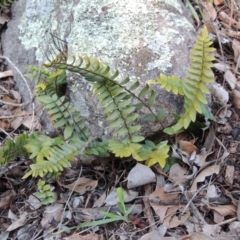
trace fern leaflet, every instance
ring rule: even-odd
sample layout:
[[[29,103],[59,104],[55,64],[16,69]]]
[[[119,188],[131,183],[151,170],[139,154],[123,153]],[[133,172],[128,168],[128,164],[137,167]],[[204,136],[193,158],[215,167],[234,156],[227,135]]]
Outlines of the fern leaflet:
[[[210,93],[206,85],[206,83],[214,82],[213,78],[214,76],[211,67],[213,67],[214,56],[209,55],[215,51],[215,49],[211,47],[212,43],[211,39],[208,37],[208,33],[206,27],[204,27],[201,34],[197,38],[196,44],[194,46],[190,57],[191,61],[187,74],[185,81],[183,81],[175,77],[169,77],[162,74],[161,73],[160,78],[153,80],[148,81],[149,84],[161,84],[167,91],[171,91],[176,94],[184,95],[184,108],[185,112],[183,115],[174,126],[165,129],[164,132],[170,134],[175,134],[183,129],[187,129],[191,122],[195,122],[197,113],[203,114],[205,116],[209,118],[213,118],[212,114],[208,110],[206,106],[207,102],[205,95]]]

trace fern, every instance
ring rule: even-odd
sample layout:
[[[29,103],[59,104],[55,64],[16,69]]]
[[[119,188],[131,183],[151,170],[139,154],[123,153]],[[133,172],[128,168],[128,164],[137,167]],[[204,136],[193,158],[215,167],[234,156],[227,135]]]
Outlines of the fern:
[[[204,27],[201,34],[197,37],[197,41],[192,50],[191,57],[190,56],[191,61],[190,66],[188,70],[187,75],[184,81],[173,76],[168,76],[161,74],[159,79],[151,80],[147,82],[150,84],[159,84],[168,91],[171,91],[175,94],[179,94],[184,96],[184,108],[185,112],[174,126],[165,129],[164,132],[170,134],[175,134],[183,129],[187,129],[191,122],[195,122],[197,113],[202,114],[208,118],[213,118],[212,114],[209,111],[206,106],[207,102],[205,95],[210,93],[205,84],[215,81],[213,79],[214,76],[211,67],[213,67],[214,56],[209,55],[215,51],[215,49],[211,47],[212,42],[208,36],[208,33],[206,27]]]
[[[74,160],[74,156],[76,155],[83,150],[86,144],[86,142],[84,142],[76,138],[77,139],[75,139],[68,143],[66,142],[61,145],[55,147],[51,147],[48,153],[43,160],[37,162],[30,165],[31,170],[24,175],[23,178],[26,178],[30,176],[37,177],[37,176],[44,177],[51,177],[56,175],[63,171],[63,169],[71,166],[70,162]]]
[[[53,67],[57,69],[62,69],[67,70],[78,73],[85,78],[89,82],[93,83],[93,88],[94,92],[97,96],[101,103],[105,108],[105,113],[109,116],[111,113],[110,120],[110,128],[116,121],[116,125],[121,124],[122,128],[115,135],[119,137],[126,135],[131,139],[132,134],[129,130],[127,125],[130,124],[125,122],[124,118],[127,117],[129,122],[129,117],[136,118],[135,111],[145,107],[149,110],[153,118],[159,120],[158,113],[155,114],[151,109],[155,102],[155,91],[150,89],[148,83],[140,90],[140,85],[139,81],[134,82],[129,88],[127,87],[130,83],[130,78],[126,78],[123,80],[116,80],[119,74],[117,70],[114,74],[111,74],[110,67],[100,62],[95,58],[90,58],[87,56],[82,57],[84,58],[79,57],[77,61],[76,57],[74,57],[72,63],[68,63],[66,55],[62,54],[57,56],[54,60],[44,66],[48,67]],[[137,99],[140,103],[134,106],[134,105],[128,106],[132,102],[132,98]],[[146,102],[142,99],[150,94],[149,100]],[[140,93],[138,95],[134,93],[135,91]],[[123,102],[119,105],[120,101]]]
[[[64,127],[64,138],[66,139],[70,138],[74,134],[78,134],[79,138],[83,140],[88,140],[89,134],[87,127],[84,124],[83,126],[84,120],[81,118],[80,113],[76,113],[74,108],[70,107],[70,103],[65,101],[65,97],[63,96],[59,98],[56,94],[51,95],[53,96],[46,95],[38,96],[37,99],[42,105],[44,105],[48,112],[51,117],[50,118],[54,123],[54,127],[57,128]]]
[[[40,69],[34,66],[28,66],[27,69],[31,71],[31,73],[24,74],[29,80],[33,81],[37,82],[36,83],[35,91],[37,96],[46,95],[51,95],[59,92],[59,88],[64,84],[66,84],[66,71],[60,70],[57,71],[53,73],[49,72],[46,68],[40,68]]]
[[[1,0],[0,3],[0,7],[3,8],[9,7],[14,1],[15,0]]]
[[[13,140],[8,139],[4,144],[0,150],[0,167],[5,166],[9,163],[13,162],[18,155],[25,155],[26,153],[25,149],[24,151],[24,145],[27,143],[28,135],[25,133],[21,134],[20,134],[15,141]]]
[[[51,191],[55,188],[53,187],[48,184],[46,184],[46,182],[42,180],[39,180],[37,186],[38,184],[38,191],[36,195],[41,201],[42,204],[45,205],[53,203],[56,201],[54,197],[54,193]]]

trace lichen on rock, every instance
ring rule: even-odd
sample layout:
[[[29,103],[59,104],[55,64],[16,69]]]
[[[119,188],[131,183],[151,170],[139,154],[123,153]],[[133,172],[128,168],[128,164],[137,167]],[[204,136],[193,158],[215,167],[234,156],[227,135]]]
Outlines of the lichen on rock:
[[[180,0],[108,0],[77,0],[73,1],[53,0],[26,0],[26,6],[25,11],[21,14],[15,12],[14,16],[22,16],[18,27],[20,32],[19,39],[27,52],[34,49],[37,60],[41,62],[46,61],[46,54],[51,55],[47,50],[52,41],[48,39],[49,31],[68,42],[68,54],[79,55],[87,54],[92,57],[96,57],[110,65],[113,70],[118,68],[122,78],[128,74],[133,81],[138,80],[143,84],[148,80],[156,77],[162,72],[166,74],[173,74],[183,78],[189,62],[188,58],[190,50],[195,39],[195,31],[191,23],[185,14],[185,10]],[[73,77],[68,79],[70,96],[76,108],[85,115],[87,122],[94,125],[92,131],[97,132],[101,135],[106,129],[107,124],[97,102],[90,95],[89,87],[87,87],[85,82]],[[162,105],[166,111],[165,126],[173,123],[172,112],[180,113],[182,104],[180,99],[173,96],[167,93],[163,90],[157,89],[158,93],[157,97],[158,101],[155,110],[156,112]],[[153,125],[143,128],[143,134],[154,132],[160,128]],[[102,123],[99,129],[98,121]],[[89,107],[84,107],[86,102]],[[17,12],[17,8],[12,10]]]

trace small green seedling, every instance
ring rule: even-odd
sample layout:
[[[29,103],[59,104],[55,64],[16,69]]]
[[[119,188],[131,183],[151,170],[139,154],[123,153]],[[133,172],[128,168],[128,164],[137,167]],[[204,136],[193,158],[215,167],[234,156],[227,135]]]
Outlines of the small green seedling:
[[[118,189],[117,187],[117,191],[118,201],[119,199],[118,207],[122,215],[119,215],[103,211],[100,211],[100,214],[107,218],[102,220],[94,221],[88,223],[84,223],[77,226],[79,227],[88,227],[97,226],[108,223],[118,221],[123,221],[128,222],[128,217],[129,215],[132,211],[134,207],[134,205],[133,205],[127,210],[124,202],[124,198],[123,191],[121,187],[119,187]]]

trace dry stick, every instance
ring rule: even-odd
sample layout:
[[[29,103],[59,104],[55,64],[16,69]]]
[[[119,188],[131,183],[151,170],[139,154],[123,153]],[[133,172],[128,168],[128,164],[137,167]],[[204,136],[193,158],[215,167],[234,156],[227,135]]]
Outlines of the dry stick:
[[[155,222],[151,208],[150,201],[149,202],[149,197],[151,193],[151,187],[148,183],[148,185],[145,185],[144,190],[145,190],[145,194],[143,200],[145,207],[145,213],[148,219],[149,223],[152,226],[150,227],[152,231],[155,230],[156,227]]]
[[[90,139],[86,144],[81,150],[79,154],[78,155],[79,157],[83,155],[86,150],[91,144],[93,141],[97,139],[97,137],[93,137],[95,138]],[[77,185],[77,181],[76,181],[67,200],[67,201],[63,210],[63,214],[62,212],[63,215],[66,210],[66,208],[69,202],[74,190],[75,189]],[[60,228],[62,224],[63,219],[62,218],[58,226],[58,231],[60,231]],[[81,169],[79,173],[78,178],[81,176],[82,172],[82,166]]]
[[[73,193],[75,188],[76,188],[77,184],[77,181],[76,181],[70,193],[64,208],[62,214],[62,215],[64,214],[69,203],[71,197]],[[61,220],[58,225],[58,230],[59,232],[62,225],[63,218],[61,218]],[[79,179],[82,173],[82,165],[79,173],[78,178]]]
[[[204,185],[199,189],[197,190],[199,191],[196,191],[192,198],[189,200],[187,199],[188,202],[181,214],[181,215],[185,215],[184,214],[191,203],[193,203],[194,198],[195,198],[200,191],[205,187],[207,186],[205,185]]]
[[[4,174],[5,174],[13,168],[18,166],[25,162],[25,159],[22,160],[17,162],[10,165],[11,166],[3,167],[0,171],[0,177]]]
[[[31,101],[32,103],[32,124],[31,128],[32,128],[34,120],[34,111],[35,105],[33,100],[33,96],[29,85],[28,82],[21,72],[9,58],[5,56],[0,56],[0,59],[4,59],[7,60],[18,73],[20,75],[24,82],[29,93],[30,98],[29,103],[27,103],[20,106],[23,106],[29,104]],[[4,101],[1,100],[3,104]],[[8,103],[6,103],[9,105],[12,105]],[[18,106],[20,105],[16,105],[14,106]],[[6,104],[5,102],[4,104]]]
[[[187,200],[187,201],[191,203],[189,204],[193,211],[193,213],[197,218],[201,220],[203,224],[207,224],[205,220],[195,205],[193,204],[192,199],[190,199],[188,192],[184,190],[183,186],[180,186],[179,184],[180,189],[181,189],[183,194]]]

